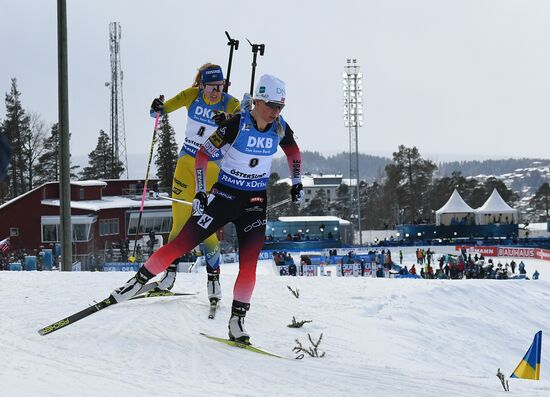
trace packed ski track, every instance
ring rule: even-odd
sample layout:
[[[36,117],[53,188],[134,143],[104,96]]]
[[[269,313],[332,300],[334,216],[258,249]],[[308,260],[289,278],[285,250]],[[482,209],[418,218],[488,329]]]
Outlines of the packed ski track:
[[[524,355],[537,330],[547,331],[550,320],[547,308],[550,291],[550,263],[525,259],[529,276],[536,269],[541,273],[541,280],[434,280],[316,277],[278,277],[269,261],[260,261],[255,292],[245,324],[255,346],[289,358],[285,359],[266,356],[222,344],[203,337],[200,332],[227,338],[227,328],[237,264],[223,264],[221,280],[223,298],[214,319],[208,319],[209,302],[206,296],[206,274],[179,274],[174,289],[178,292],[198,292],[197,295],[141,299],[115,305],[46,336],[39,336],[37,330],[105,298],[111,290],[128,279],[132,273],[48,272],[0,272],[2,315],[0,341],[2,364],[0,371],[0,395],[16,397],[115,396],[283,396],[500,396],[503,390],[495,374],[499,367],[508,377]],[[509,379],[511,394],[518,396],[550,396],[549,350],[543,336],[541,381]],[[304,347],[309,347],[308,332],[315,342],[323,334],[318,350],[326,357],[296,359],[292,349],[297,338]],[[288,328],[293,316],[298,320],[313,320],[300,328]],[[288,289],[289,285],[301,293],[297,300]],[[412,263],[413,249],[406,253],[406,261]]]

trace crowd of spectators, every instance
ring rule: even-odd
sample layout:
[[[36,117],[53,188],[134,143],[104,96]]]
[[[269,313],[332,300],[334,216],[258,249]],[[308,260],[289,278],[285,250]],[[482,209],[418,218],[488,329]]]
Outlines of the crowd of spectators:
[[[25,257],[30,255],[36,257],[36,270],[42,270],[42,258],[40,254],[36,249],[30,252],[24,249],[15,249],[17,250],[12,250],[6,253],[0,252],[0,271],[6,270],[10,270],[10,264],[15,263],[19,264],[21,270],[25,270]]]
[[[520,260],[519,264],[512,260],[503,264],[499,260],[496,264],[490,257],[487,261],[483,255],[473,254],[468,254],[464,251],[459,255],[442,255],[438,258],[437,263],[432,265],[432,261],[428,259],[423,262],[421,250],[417,250],[417,264],[420,268],[419,277],[426,279],[502,279],[527,278],[527,273],[524,262]],[[399,271],[399,275],[418,274],[414,264],[409,270],[405,265]],[[539,274],[536,270],[532,278],[538,279]],[[430,258],[427,254],[425,258]]]

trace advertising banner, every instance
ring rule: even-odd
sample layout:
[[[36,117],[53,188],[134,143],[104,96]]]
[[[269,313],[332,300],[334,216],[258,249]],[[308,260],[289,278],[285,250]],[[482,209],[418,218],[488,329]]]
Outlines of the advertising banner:
[[[455,249],[460,252],[462,248],[466,250],[467,253],[475,253],[482,254],[486,257],[506,257],[532,259],[550,260],[550,250],[527,247],[518,247],[474,246],[456,246]]]
[[[317,272],[318,266],[316,265],[303,265],[302,267],[303,275],[309,277],[318,275],[318,270]]]

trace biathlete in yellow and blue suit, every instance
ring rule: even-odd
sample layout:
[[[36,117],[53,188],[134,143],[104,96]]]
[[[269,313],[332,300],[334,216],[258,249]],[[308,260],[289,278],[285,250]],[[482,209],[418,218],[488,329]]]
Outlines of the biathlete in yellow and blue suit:
[[[221,67],[215,64],[207,63],[200,67],[192,85],[164,103],[160,97],[155,99],[151,106],[151,115],[155,117],[157,112],[164,114],[173,112],[183,107],[187,108],[188,117],[185,134],[185,139],[179,155],[172,185],[172,197],[189,202],[193,200],[196,191],[195,180],[195,157],[200,147],[226,117],[240,110],[240,101],[223,91],[225,81]],[[204,246],[207,265],[208,280],[207,284],[209,300],[216,302],[221,299],[221,290],[219,280],[219,271],[220,252],[218,239],[215,233],[204,240]],[[168,241],[172,241],[179,233],[191,216],[192,207],[176,202],[172,203],[173,222]],[[218,180],[220,155],[210,158],[207,167],[207,174],[206,187],[209,192],[213,184]],[[167,269],[163,275],[159,287],[163,290],[169,290],[174,286],[177,269],[175,260]]]

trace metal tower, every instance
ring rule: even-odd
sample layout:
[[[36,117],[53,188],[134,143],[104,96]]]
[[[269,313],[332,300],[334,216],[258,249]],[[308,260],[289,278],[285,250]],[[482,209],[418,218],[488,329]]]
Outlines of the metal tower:
[[[123,98],[123,73],[121,69],[120,44],[121,34],[120,22],[112,22],[109,24],[110,40],[111,83],[106,83],[106,86],[110,86],[110,129],[113,159],[113,164],[118,164],[119,160],[124,165],[127,179],[129,174],[126,147],[125,128]]]
[[[359,184],[360,180],[359,175],[358,136],[358,128],[362,126],[363,122],[362,93],[362,74],[358,65],[356,59],[347,59],[343,75],[344,107],[344,125],[348,127],[350,151],[350,217],[353,225],[358,233],[359,244],[362,245],[361,221],[361,211],[359,191]],[[351,186],[352,182],[355,178],[355,186]]]

